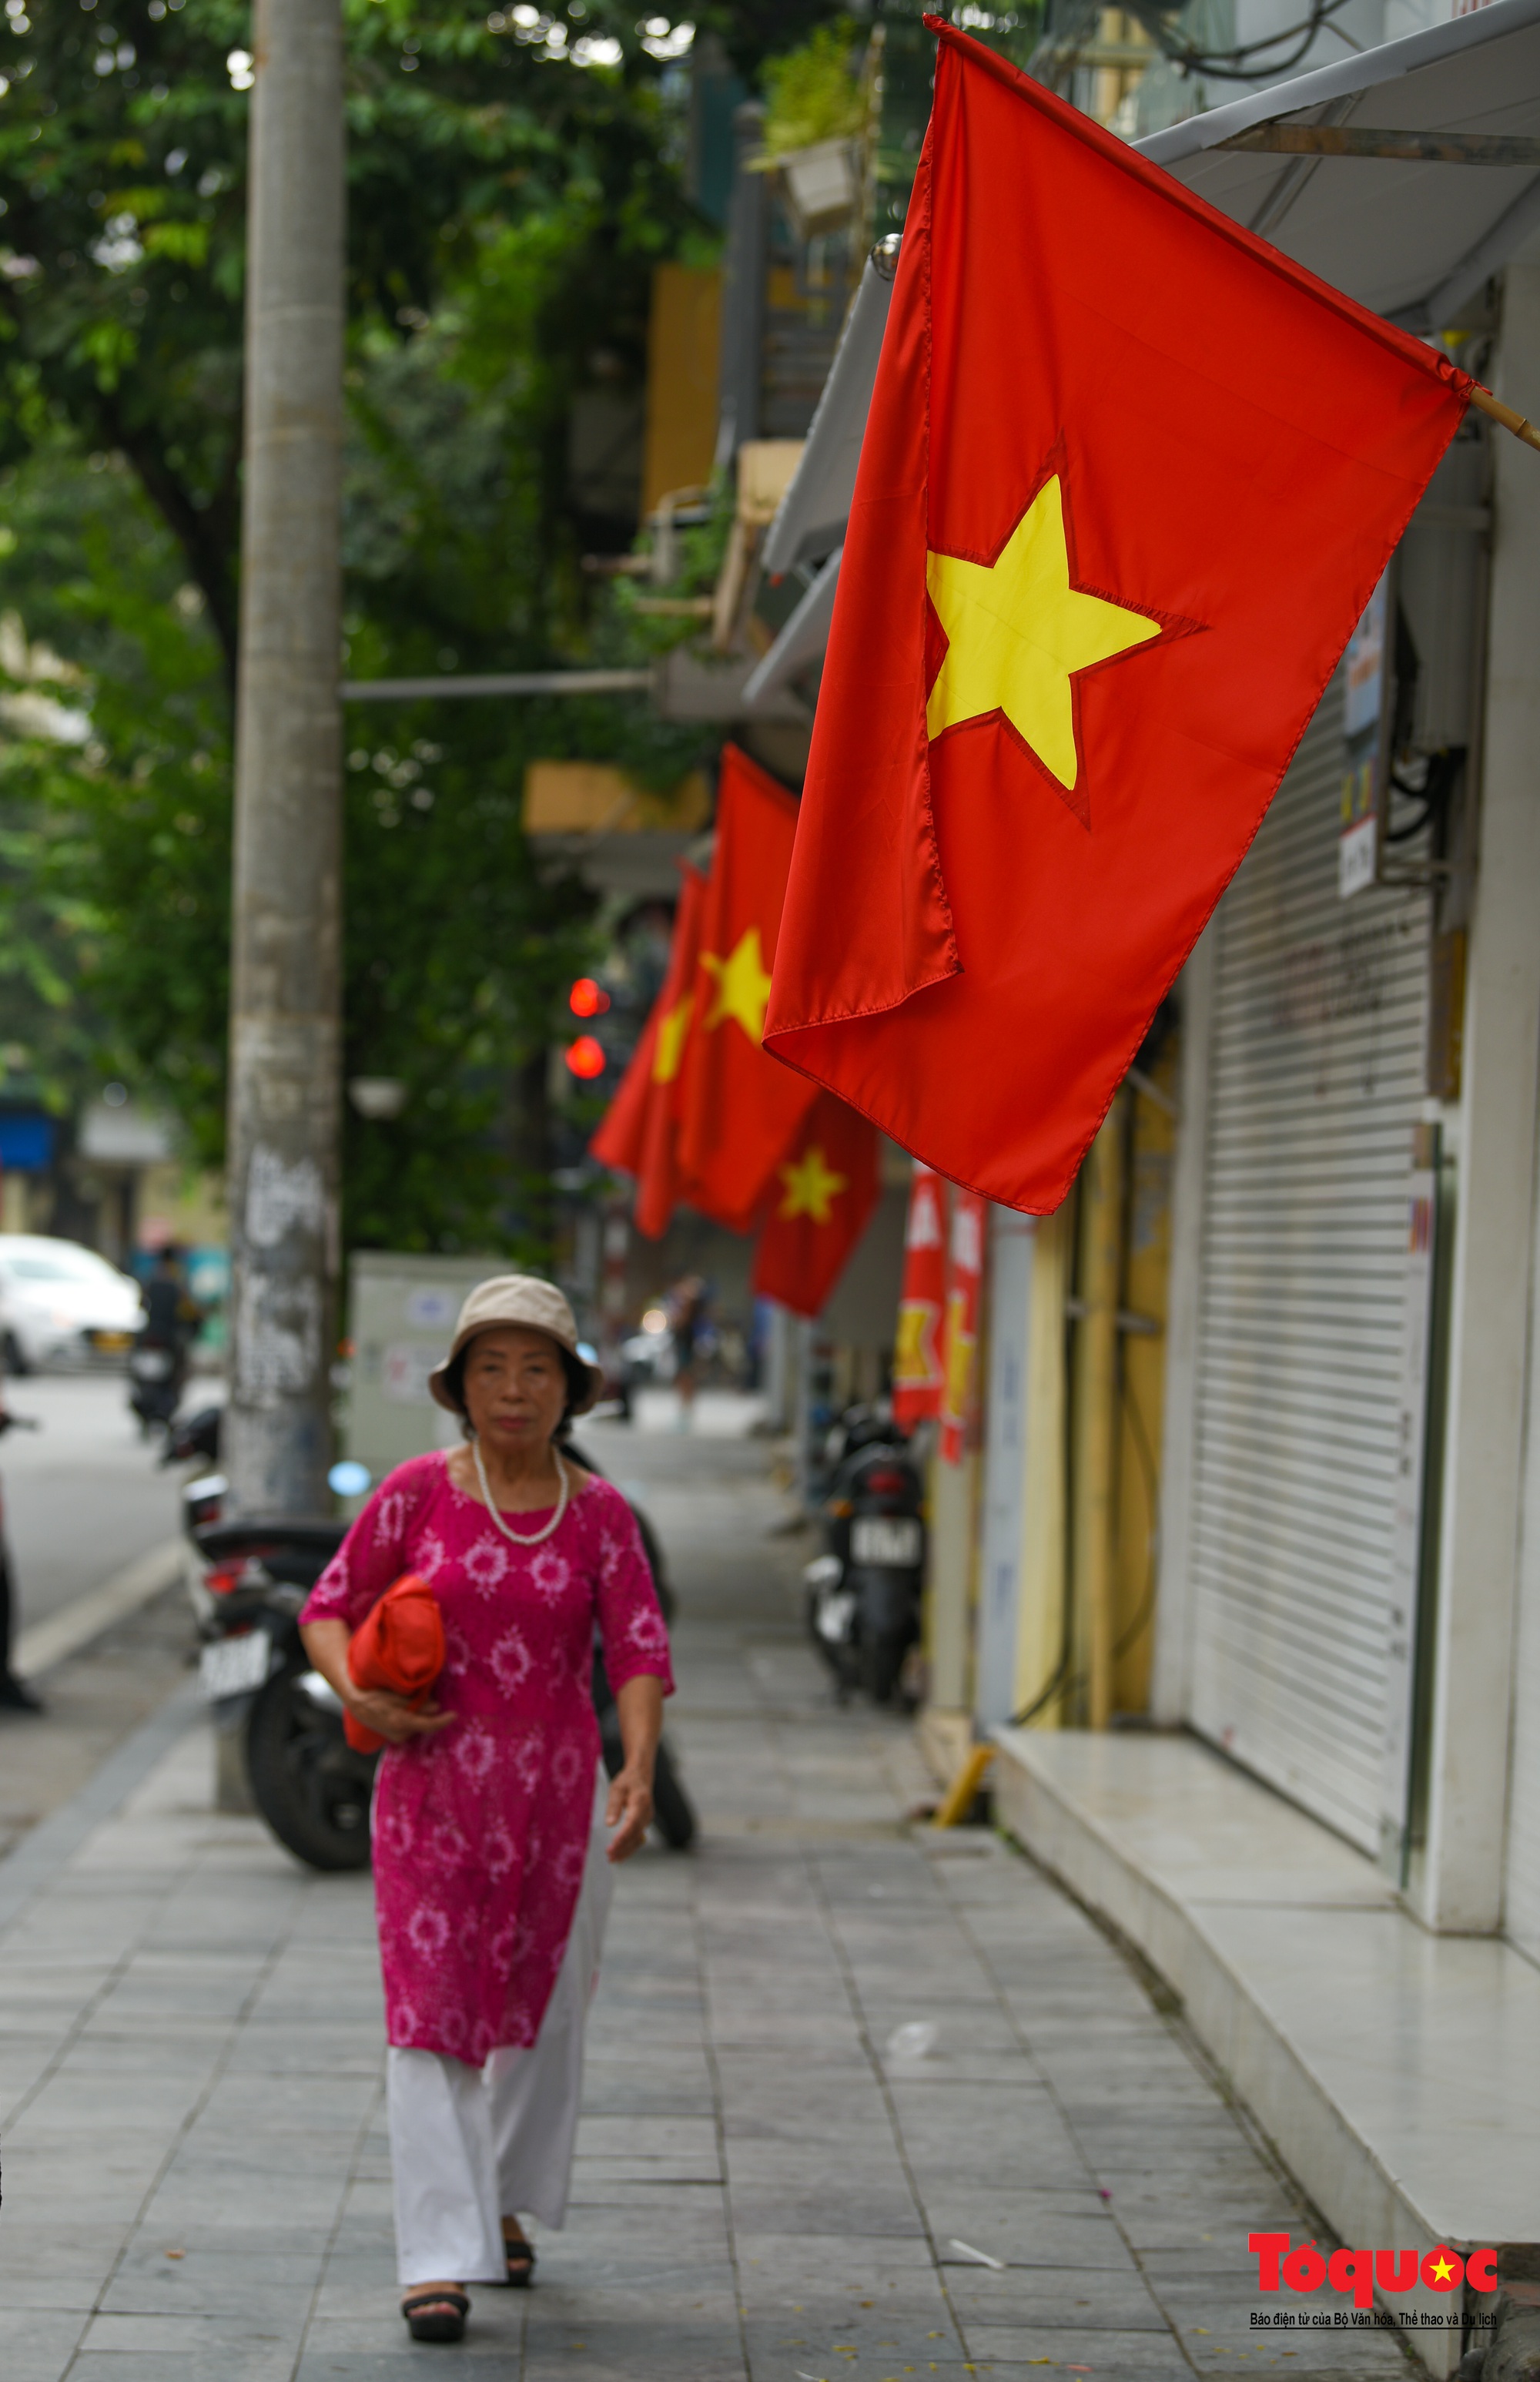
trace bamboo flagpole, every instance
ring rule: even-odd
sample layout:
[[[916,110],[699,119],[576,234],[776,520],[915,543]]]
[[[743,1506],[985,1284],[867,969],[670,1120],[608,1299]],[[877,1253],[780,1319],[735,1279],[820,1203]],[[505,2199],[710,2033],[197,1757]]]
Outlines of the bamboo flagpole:
[[[1479,411],[1509,431],[1522,441],[1540,450],[1540,432],[1531,422],[1497,399],[1477,382],[1473,385],[1470,402]]]

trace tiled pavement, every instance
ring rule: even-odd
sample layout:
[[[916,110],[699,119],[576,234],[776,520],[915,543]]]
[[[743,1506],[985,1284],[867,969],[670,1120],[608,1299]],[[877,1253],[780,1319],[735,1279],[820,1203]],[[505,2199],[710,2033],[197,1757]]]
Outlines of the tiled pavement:
[[[754,1445],[627,1437],[594,1434],[610,1469],[641,1479],[678,1573],[682,1689],[672,1723],[706,1827],[694,1855],[646,1854],[623,1876],[593,2023],[574,2210],[565,2234],[544,2239],[533,2292],[480,2291],[463,2350],[413,2348],[395,2314],[376,1984],[366,1881],[301,1874],[252,1823],[211,1817],[207,1738],[182,1735],[116,1811],[53,1838],[55,1855],[0,1882],[0,2084],[6,2198],[0,2223],[0,2376],[13,2382],[374,2382],[461,2360],[514,2382],[804,2382],[1015,2372],[1033,2364],[1155,2382],[1277,2363],[1300,2379],[1402,2374],[1399,2348],[1375,2335],[1256,2337],[1248,2229],[1308,2229],[1283,2186],[1129,1968],[1078,1909],[1006,1847],[978,1833],[928,1840],[902,1824],[922,1784],[899,1723],[832,1706],[797,1631],[788,1582],[804,1550],[766,1535],[778,1512]],[[928,2049],[890,2047],[898,2028],[934,2027]]]

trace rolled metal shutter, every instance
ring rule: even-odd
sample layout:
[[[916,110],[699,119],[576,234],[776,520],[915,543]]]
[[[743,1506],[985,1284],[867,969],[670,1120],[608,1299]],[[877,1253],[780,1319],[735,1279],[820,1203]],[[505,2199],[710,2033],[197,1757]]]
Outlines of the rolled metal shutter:
[[[1339,680],[1333,683],[1219,912],[1196,1376],[1192,1721],[1197,1729],[1370,1852],[1378,1848],[1397,1430],[1401,1375],[1409,1149],[1424,1098],[1430,918],[1424,891],[1373,887],[1343,902],[1337,888],[1337,838],[1344,761]]]

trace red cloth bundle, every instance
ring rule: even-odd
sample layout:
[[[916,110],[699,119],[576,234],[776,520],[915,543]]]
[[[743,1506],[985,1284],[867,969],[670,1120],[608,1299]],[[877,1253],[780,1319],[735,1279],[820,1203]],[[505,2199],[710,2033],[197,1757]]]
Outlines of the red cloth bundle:
[[[409,1698],[415,1709],[422,1706],[446,1661],[446,1640],[441,1613],[429,1583],[409,1573],[397,1579],[380,1598],[348,1642],[348,1671],[356,1687],[368,1689],[385,1688]],[[378,1750],[387,1739],[362,1725],[350,1713],[344,1715],[348,1744],[363,1753]]]

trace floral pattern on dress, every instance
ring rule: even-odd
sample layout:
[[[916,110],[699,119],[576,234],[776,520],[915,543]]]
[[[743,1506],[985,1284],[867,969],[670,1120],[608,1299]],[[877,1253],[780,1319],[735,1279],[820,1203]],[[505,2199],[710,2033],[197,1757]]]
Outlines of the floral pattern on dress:
[[[430,1577],[445,1619],[446,1660],[435,1691],[453,1725],[383,1751],[374,1786],[373,1864],[388,2041],[481,2064],[494,2048],[532,2044],[564,1956],[586,1859],[599,1740],[589,1680],[595,1627],[612,1687],[639,1675],[657,1676],[672,1693],[666,1632],[634,1516],[612,1485],[590,1479],[549,1540],[528,1551],[493,1535],[484,1505],[452,1482],[443,1453],[413,1459],[392,1473],[361,1512],[305,1605],[303,1620],[340,1619],[356,1629],[385,1590],[406,1572]],[[509,1516],[522,1535],[539,1529],[549,1513]]]

